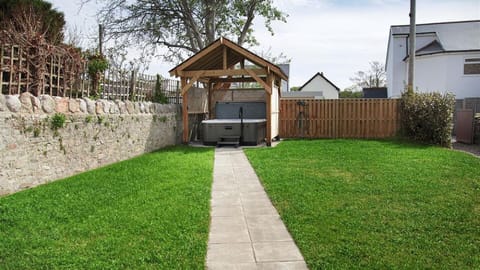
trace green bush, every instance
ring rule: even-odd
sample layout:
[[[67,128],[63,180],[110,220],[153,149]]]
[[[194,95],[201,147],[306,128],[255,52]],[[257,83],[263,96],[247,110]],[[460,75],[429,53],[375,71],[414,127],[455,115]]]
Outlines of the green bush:
[[[66,119],[66,117],[64,114],[60,113],[55,113],[51,120],[51,126],[52,130],[57,130],[63,127],[65,123]]]
[[[153,102],[162,104],[166,104],[168,103],[168,99],[167,98],[162,91],[161,78],[161,76],[157,74],[156,82],[155,87],[155,91],[152,100]]]
[[[455,96],[449,93],[444,94],[438,93],[409,93],[407,92],[402,95],[401,102],[401,128],[402,134],[408,138],[424,143],[433,144],[449,147],[451,146],[451,137],[453,125],[453,114],[455,102]]]

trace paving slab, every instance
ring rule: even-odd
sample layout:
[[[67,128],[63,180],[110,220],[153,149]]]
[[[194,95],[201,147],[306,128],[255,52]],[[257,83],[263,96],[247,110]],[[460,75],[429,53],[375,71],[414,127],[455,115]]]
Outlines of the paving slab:
[[[231,243],[217,244],[209,243],[207,253],[207,269],[210,264],[231,264],[250,263],[254,263],[255,261],[252,247],[250,243]]]
[[[241,148],[216,148],[211,201],[211,222],[206,262],[208,270],[223,269],[235,269],[242,270],[257,269],[268,270],[272,269],[289,270],[301,270],[308,269],[304,259],[265,191],[242,149]]]

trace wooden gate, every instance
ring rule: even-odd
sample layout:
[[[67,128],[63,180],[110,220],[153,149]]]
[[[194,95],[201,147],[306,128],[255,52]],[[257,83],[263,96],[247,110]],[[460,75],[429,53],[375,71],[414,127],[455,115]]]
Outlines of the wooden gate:
[[[280,118],[280,136],[288,138],[385,138],[395,136],[399,130],[400,122],[399,106],[400,102],[398,99],[349,99],[327,100],[317,100],[313,99],[305,100],[299,100],[286,99],[281,101]]]
[[[471,109],[463,109],[461,110],[457,110],[456,113],[456,141],[464,143],[471,144],[473,143],[474,135],[474,131],[473,110]]]

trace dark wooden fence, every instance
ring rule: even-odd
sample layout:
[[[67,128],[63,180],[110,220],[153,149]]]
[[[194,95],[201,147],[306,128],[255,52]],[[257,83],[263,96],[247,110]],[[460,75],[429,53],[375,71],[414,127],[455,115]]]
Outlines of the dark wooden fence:
[[[280,136],[286,138],[385,138],[395,136],[399,130],[400,122],[399,106],[400,101],[396,99],[348,99],[326,100],[316,100],[312,99],[306,100],[281,100],[280,105]]]

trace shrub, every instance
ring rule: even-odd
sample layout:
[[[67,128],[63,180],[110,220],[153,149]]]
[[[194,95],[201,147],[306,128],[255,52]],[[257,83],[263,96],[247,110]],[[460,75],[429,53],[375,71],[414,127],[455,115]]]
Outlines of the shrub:
[[[161,79],[160,75],[157,75],[155,87],[155,91],[153,96],[152,101],[157,103],[166,104],[168,103],[168,99],[167,98],[162,91]]]
[[[87,68],[89,76],[91,80],[92,86],[92,93],[91,93],[94,98],[99,96],[101,92],[100,86],[100,82],[103,72],[107,70],[109,66],[108,60],[102,55],[100,54],[92,54],[89,52],[87,52],[88,65]]]
[[[455,102],[455,96],[449,93],[445,94],[435,93],[409,93],[407,92],[402,95],[401,102],[401,128],[402,134],[408,138],[424,143],[435,144],[447,147],[451,147],[451,136],[453,125],[453,114]]]
[[[65,123],[66,119],[66,117],[64,114],[60,113],[56,113],[51,119],[51,126],[52,130],[58,130],[58,129],[63,127]]]

